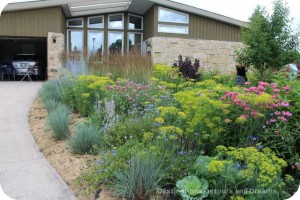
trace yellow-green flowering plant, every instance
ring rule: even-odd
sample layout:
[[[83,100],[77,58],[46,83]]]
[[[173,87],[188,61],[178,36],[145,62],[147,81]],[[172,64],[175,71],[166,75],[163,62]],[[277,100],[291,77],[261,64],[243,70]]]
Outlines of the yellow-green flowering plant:
[[[100,100],[96,98],[104,99],[106,93],[106,87],[115,84],[111,79],[110,77],[103,77],[92,75],[80,75],[77,79],[74,87],[74,92],[75,102],[76,108],[82,116],[86,116],[90,114],[94,111],[94,105],[97,100]]]
[[[284,176],[284,170],[287,164],[284,160],[278,157],[268,148],[264,148],[262,149],[253,147],[239,148],[221,146],[217,146],[216,149],[217,154],[213,157],[205,156],[199,156],[191,172],[195,174],[200,178],[203,178],[209,181],[210,190],[218,189],[224,191],[224,192],[218,194],[214,193],[211,194],[210,198],[215,199],[222,199],[228,197],[233,194],[241,194],[241,197],[248,199],[283,199],[288,197],[290,195],[286,192]],[[291,181],[293,177],[289,175],[285,175],[286,180]],[[246,193],[245,190],[260,191],[255,193],[251,192]]]

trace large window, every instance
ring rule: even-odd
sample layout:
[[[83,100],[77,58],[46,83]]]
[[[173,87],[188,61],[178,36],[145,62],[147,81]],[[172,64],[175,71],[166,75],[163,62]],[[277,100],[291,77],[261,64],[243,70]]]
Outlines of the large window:
[[[188,26],[179,26],[173,25],[159,24],[158,27],[158,32],[169,33],[185,34],[188,34]]]
[[[188,24],[189,22],[189,15],[185,13],[180,12],[168,9],[161,7],[159,7],[158,14],[158,21],[161,22],[166,22],[179,23],[183,23]]]
[[[68,51],[73,52],[82,52],[83,48],[83,30],[68,30],[67,40],[68,42],[68,46],[67,44]]]
[[[133,30],[142,30],[143,28],[143,18],[139,16],[135,15],[129,14],[128,21],[129,21],[128,25],[128,29]]]
[[[142,33],[128,33],[128,50],[130,51],[135,49],[139,51],[141,51],[142,47]]]
[[[185,34],[188,34],[189,30],[188,26],[189,24],[189,16],[188,14],[169,9],[161,7],[159,7],[158,12],[158,32],[165,33]]]
[[[104,35],[103,31],[93,30],[89,30],[88,33],[88,50],[89,54],[93,55],[95,54],[102,55],[103,51],[104,39]]]
[[[123,53],[123,32],[110,32],[112,31],[108,32],[108,44],[109,52],[112,53]]]
[[[103,18],[104,20],[103,16],[97,16],[95,17],[89,17],[88,20],[88,28],[104,28],[104,22]]]
[[[76,19],[68,19],[67,22],[67,27],[69,27],[82,28],[83,26],[83,18],[80,18]]]
[[[123,14],[112,14],[114,15],[109,15],[108,18],[108,28],[111,29],[123,29],[124,27],[124,19],[123,21],[124,17]]]

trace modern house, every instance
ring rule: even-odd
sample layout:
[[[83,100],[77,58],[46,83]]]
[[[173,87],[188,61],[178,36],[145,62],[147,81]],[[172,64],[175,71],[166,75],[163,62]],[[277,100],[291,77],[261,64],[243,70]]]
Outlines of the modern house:
[[[229,70],[234,67],[234,49],[240,46],[240,29],[246,24],[241,21],[190,6],[167,0],[43,0],[8,4],[1,13],[0,24],[0,63],[9,62],[16,53],[34,53],[47,59],[48,71],[48,77],[51,78],[60,66],[60,55],[64,50],[71,51],[81,51],[86,50],[90,53],[101,53],[108,51],[128,52],[134,47],[151,54],[154,63],[162,63],[173,64],[179,54],[198,59],[208,67],[212,69]]]

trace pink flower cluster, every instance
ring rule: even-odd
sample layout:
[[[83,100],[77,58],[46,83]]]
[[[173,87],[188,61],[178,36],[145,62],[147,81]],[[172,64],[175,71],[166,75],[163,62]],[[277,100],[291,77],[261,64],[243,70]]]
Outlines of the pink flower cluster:
[[[278,121],[287,122],[288,120],[288,118],[292,117],[292,113],[291,113],[287,111],[278,111],[274,112],[274,115],[272,116],[275,116],[266,122],[267,124],[271,124],[276,122]]]
[[[116,81],[117,85],[115,86],[111,85],[107,86],[107,90],[114,90],[120,92],[125,92],[131,90],[136,91],[141,90],[145,90],[149,89],[150,85],[151,87],[153,83],[151,82],[148,83],[148,85],[145,85],[137,84],[131,81],[126,82],[126,84],[122,83],[123,82]]]
[[[245,112],[239,117],[246,118],[253,117],[257,118],[259,114],[258,110],[256,109],[266,110],[266,109],[272,112],[273,109],[278,109],[280,110],[285,108],[289,106],[289,102],[285,102],[278,99],[279,94],[281,91],[286,93],[291,89],[287,86],[283,86],[280,90],[275,82],[270,84],[265,82],[259,82],[258,86],[257,87],[251,86],[253,87],[246,88],[244,89],[245,95],[255,94],[259,96],[264,94],[269,91],[272,95],[271,96],[273,100],[271,104],[265,105],[260,104],[259,102],[255,103],[255,105],[251,107],[250,103],[240,99],[237,97],[241,94],[237,92],[228,92],[220,99],[223,101],[228,100],[227,104],[232,104],[242,109],[242,112]],[[287,123],[288,119],[293,114],[287,111],[277,111],[271,116],[275,116],[274,115],[276,116],[267,121],[267,124],[271,124],[277,122],[275,121],[280,120]],[[251,85],[248,81],[246,85]]]

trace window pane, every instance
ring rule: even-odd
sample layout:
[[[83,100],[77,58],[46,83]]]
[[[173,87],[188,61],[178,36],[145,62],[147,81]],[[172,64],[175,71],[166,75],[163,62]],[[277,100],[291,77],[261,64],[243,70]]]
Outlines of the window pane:
[[[89,28],[104,28],[103,17],[90,17],[89,20]]]
[[[129,15],[129,27],[127,28],[131,29],[135,29],[142,30],[142,18],[140,17]]]
[[[109,32],[108,37],[108,42],[109,52],[114,53],[119,53],[123,52],[123,33],[121,32]]]
[[[76,52],[82,52],[83,48],[83,31],[77,31],[73,30],[68,32],[68,41],[69,39],[68,43],[69,51]]]
[[[176,11],[168,10],[170,9],[165,9],[160,7],[159,10],[159,17],[158,15],[159,21],[167,22],[182,23],[188,23],[188,14],[182,13]]]
[[[83,27],[83,20],[81,19],[71,19],[69,20],[68,21],[68,26],[71,27]]]
[[[142,44],[142,34],[134,33],[129,33],[128,37],[129,41],[128,40],[129,47],[129,51],[135,49],[141,50]]]
[[[123,15],[113,15],[109,16],[109,28],[112,29],[123,29]]]
[[[88,34],[88,50],[90,54],[99,54],[101,55],[103,51],[103,32],[101,31],[89,31]]]
[[[181,26],[171,25],[167,25],[159,24],[158,27],[158,32],[169,33],[187,34],[188,34],[188,26]]]

